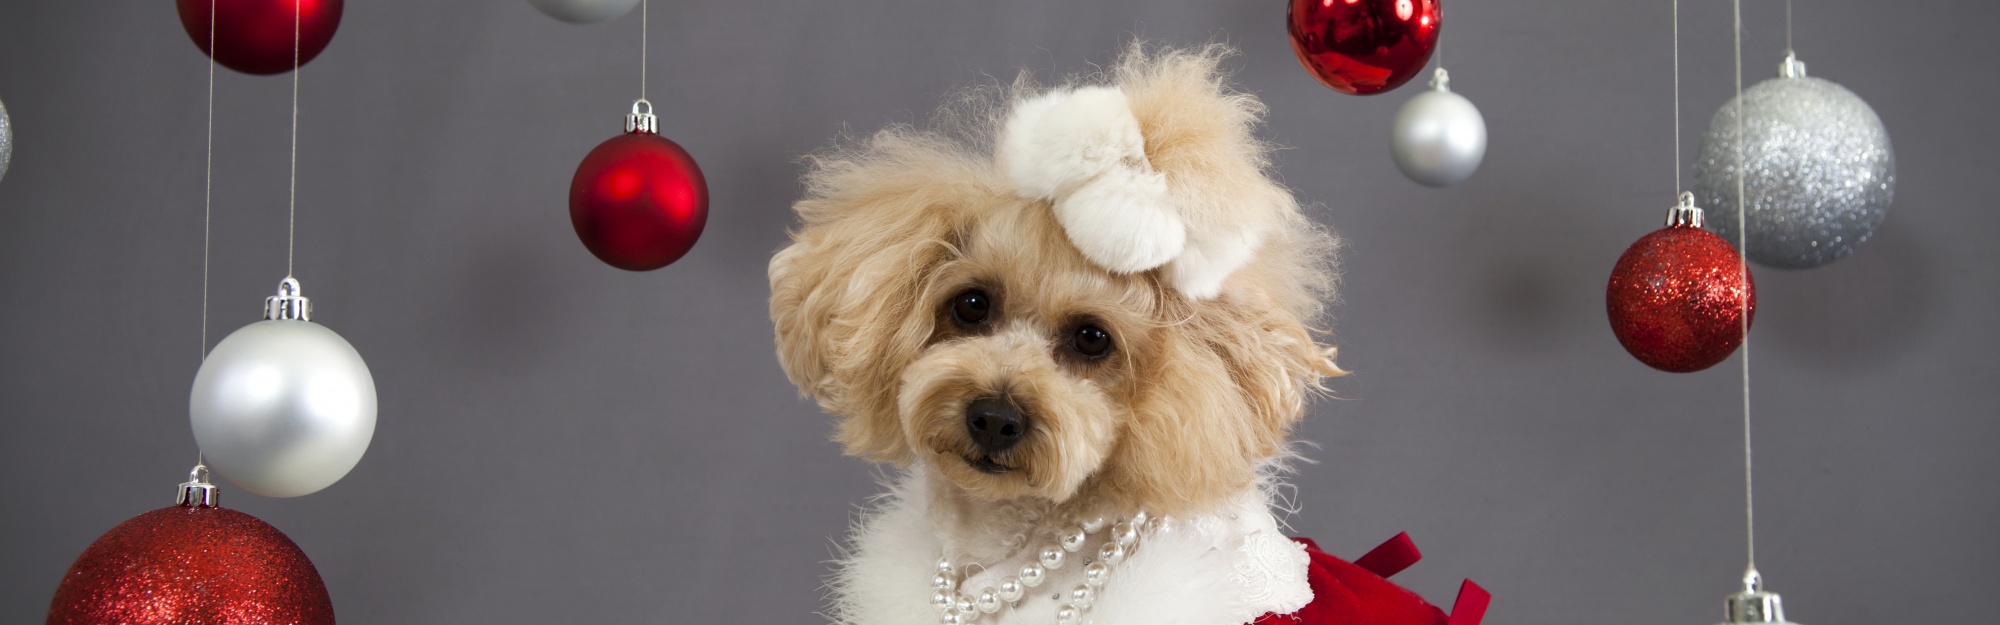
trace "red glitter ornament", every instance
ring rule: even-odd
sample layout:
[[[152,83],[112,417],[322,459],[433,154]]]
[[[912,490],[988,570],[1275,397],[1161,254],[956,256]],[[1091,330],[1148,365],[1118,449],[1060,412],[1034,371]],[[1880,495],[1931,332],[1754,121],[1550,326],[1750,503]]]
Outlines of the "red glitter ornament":
[[[1294,52],[1302,63],[1326,86],[1347,94],[1369,95],[1394,89],[1414,77],[1428,62],[1437,41],[1441,20],[1441,0],[1290,0],[1287,15],[1288,29]]]
[[[627,133],[603,142],[586,156],[574,174],[570,191],[570,213],[574,229],[586,248],[608,265],[631,271],[647,271],[663,267],[682,257],[696,243],[705,226],[709,194],[701,170],[691,155],[676,143],[658,135],[650,104],[640,99],[627,121]]]
[[[294,69],[296,44],[296,66],[302,66],[313,59],[327,47],[338,28],[343,8],[343,0],[176,0],[178,13],[185,30],[204,54],[212,54],[217,63],[243,73],[263,75],[280,74]],[[216,51],[211,51],[210,18],[216,18],[213,35]]]
[[[1665,371],[1683,373],[1703,370],[1724,360],[1741,344],[1746,329],[1744,313],[1754,322],[1755,304],[1754,282],[1736,249],[1726,240],[1701,228],[1701,209],[1693,207],[1691,195],[1683,194],[1680,205],[1670,214],[1669,227],[1648,234],[1630,246],[1618,260],[1611,275],[1606,298],[1608,316],[1615,335],[1628,352],[1647,365]]]
[[[91,544],[68,570],[56,592],[46,621],[48,625],[149,625],[188,624],[217,625],[334,625],[333,607],[323,581],[306,555],[283,533],[253,516],[215,506],[214,487],[199,477],[184,485],[183,504],[142,514],[116,526]]]

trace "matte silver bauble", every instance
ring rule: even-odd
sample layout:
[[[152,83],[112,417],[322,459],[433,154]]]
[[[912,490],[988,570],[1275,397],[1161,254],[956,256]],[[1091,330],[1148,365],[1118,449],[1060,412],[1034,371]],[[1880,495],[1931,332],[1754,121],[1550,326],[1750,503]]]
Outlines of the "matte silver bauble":
[[[1724,106],[1714,117],[1705,135],[1694,169],[1698,202],[1712,211],[1708,224],[1731,243],[1739,242],[1737,206],[1737,113],[1741,110],[1743,196],[1750,209],[1743,218],[1748,258],[1760,264],[1788,270],[1821,266],[1851,254],[1883,222],[1894,196],[1895,160],[1890,139],[1879,117],[1861,98],[1834,82],[1806,76],[1804,65],[1788,55],[1778,77],[1758,83]]]
[[[248,492],[270,497],[293,497],[317,492],[342,478],[358,463],[370,443],[377,419],[377,398],[371,374],[357,351],[335,332],[310,321],[310,302],[299,294],[297,281],[286,277],[277,296],[267,299],[266,319],[244,327],[224,338],[209,354],[196,374],[189,402],[193,432],[209,467]]]
[[[10,120],[3,102],[0,102],[0,179],[4,179],[11,156],[12,141]]]
[[[571,23],[582,24],[601,22],[619,17],[629,13],[641,0],[528,0],[531,4],[544,13],[559,20]]]
[[[1431,89],[1414,97],[1403,106],[1395,118],[1392,127],[1391,149],[1396,165],[1411,180],[1429,187],[1446,187],[1462,181],[1474,173],[1483,159],[1487,141],[1487,131],[1481,114],[1469,100],[1449,90],[1448,76],[1443,68],[1435,70]]]

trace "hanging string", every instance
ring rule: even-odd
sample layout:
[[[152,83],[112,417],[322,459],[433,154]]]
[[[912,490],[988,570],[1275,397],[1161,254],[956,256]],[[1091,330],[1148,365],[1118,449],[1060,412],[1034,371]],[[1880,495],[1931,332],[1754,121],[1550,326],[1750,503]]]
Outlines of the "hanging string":
[[[1681,189],[1681,136],[1679,62],[1678,45],[1678,0],[1673,0],[1673,24],[1672,28],[1673,66],[1673,108],[1674,130],[1673,138],[1674,146],[1674,190],[1677,195]]]
[[[648,44],[647,40],[649,25],[649,0],[642,0],[642,34],[641,59],[641,100],[646,100],[647,58]]]
[[[1742,300],[1739,313],[1741,325],[1741,374],[1742,396],[1746,546],[1749,568],[1755,571],[1755,539],[1750,370],[1750,297],[1746,295]],[[1736,95],[1737,109],[1734,116],[1736,143],[1735,152],[1737,187],[1737,224],[1740,284],[1747,290],[1750,284],[1747,257],[1746,213],[1749,208],[1745,203],[1742,136],[1742,119],[1744,112],[1742,97],[1742,68],[1741,49],[1742,39],[1741,0],[1733,0],[1735,40],[1734,44]]]
[[[1791,0],[1785,0],[1785,7],[1786,39],[1786,51],[1789,57],[1793,51],[1792,36],[1792,5]]]
[[[288,246],[287,255],[287,278],[293,277],[293,265],[295,253],[296,207],[297,153],[299,83],[301,24],[302,0],[295,0],[294,15],[295,34],[292,105],[291,152],[291,165],[289,199]]]
[[[208,76],[206,150],[204,196],[204,224],[202,276],[202,294],[200,331],[201,345],[200,358],[204,363],[208,352],[207,338],[209,294],[213,169],[214,87],[215,71],[217,5],[220,0],[211,0]]]

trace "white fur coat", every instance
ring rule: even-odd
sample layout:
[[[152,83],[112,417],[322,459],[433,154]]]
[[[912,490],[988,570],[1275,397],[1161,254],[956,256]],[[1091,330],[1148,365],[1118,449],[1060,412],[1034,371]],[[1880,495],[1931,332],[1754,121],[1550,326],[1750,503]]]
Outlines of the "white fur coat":
[[[1172,519],[1167,531],[1146,530],[1129,557],[1116,566],[1086,619],[1096,625],[1240,625],[1267,613],[1288,614],[1305,606],[1314,597],[1305,577],[1309,559],[1302,546],[1281,534],[1265,491],[1254,487],[1236,497],[1225,510],[1210,516]],[[941,523],[929,509],[932,497],[923,467],[903,474],[857,525],[831,586],[834,601],[830,617],[844,625],[929,625],[939,622],[939,612],[929,604],[934,568],[942,553]],[[1014,604],[978,621],[990,625],[1042,625],[1052,622],[1059,602],[1054,598],[1081,582],[1082,557],[1075,557]],[[1026,547],[1003,561],[980,563],[963,583],[962,591],[972,595],[1020,569],[1049,538],[1025,540]],[[1074,557],[1093,553],[1103,539],[1100,532]]]

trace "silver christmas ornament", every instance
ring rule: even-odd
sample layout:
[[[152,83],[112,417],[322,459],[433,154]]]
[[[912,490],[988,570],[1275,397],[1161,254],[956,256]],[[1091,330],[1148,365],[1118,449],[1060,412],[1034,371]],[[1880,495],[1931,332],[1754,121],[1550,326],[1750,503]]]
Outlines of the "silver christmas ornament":
[[[190,415],[194,434],[207,462],[216,472],[247,491],[269,497],[293,497],[317,492],[339,480],[356,465],[370,444],[377,417],[377,397],[370,372],[360,355],[338,334],[310,320],[310,301],[300,295],[298,281],[288,277],[280,285],[278,295],[267,298],[265,319],[237,330],[215,346],[196,374],[190,400]]]
[[[583,24],[601,22],[619,17],[629,13],[641,0],[529,0],[530,4],[549,16],[568,23]]]
[[[1763,591],[1761,587],[1761,575],[1752,567],[1746,571],[1743,581],[1744,589],[1728,597],[1725,604],[1725,621],[1720,625],[1797,625],[1786,620],[1781,599],[1776,593]]]
[[[1827,264],[1851,254],[1883,221],[1894,196],[1895,164],[1891,141],[1879,117],[1862,99],[1834,82],[1806,76],[1804,64],[1788,54],[1778,76],[1749,87],[1716,114],[1704,136],[1694,171],[1699,202],[1713,211],[1709,225],[1730,242],[1737,242],[1737,112],[1742,110],[1743,197],[1751,209],[1744,218],[1749,259],[1773,268],[1804,269]]]
[[[1477,108],[1466,98],[1450,91],[1448,75],[1443,68],[1437,68],[1431,83],[1432,88],[1414,97],[1401,108],[1392,125],[1391,150],[1396,165],[1411,180],[1429,187],[1446,187],[1462,181],[1475,172],[1483,159],[1487,140],[1486,126]]]
[[[0,101],[0,179],[4,179],[11,156],[11,124],[4,103]]]

